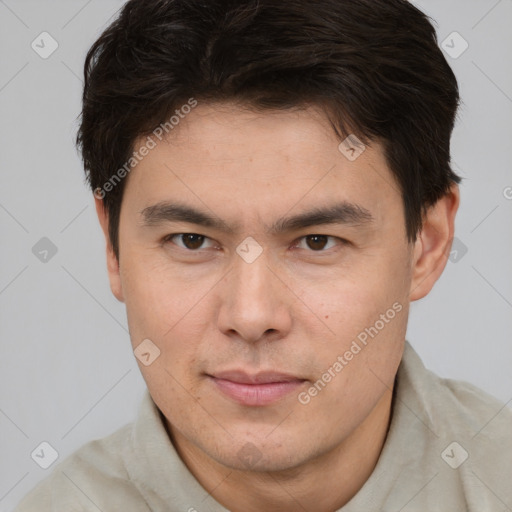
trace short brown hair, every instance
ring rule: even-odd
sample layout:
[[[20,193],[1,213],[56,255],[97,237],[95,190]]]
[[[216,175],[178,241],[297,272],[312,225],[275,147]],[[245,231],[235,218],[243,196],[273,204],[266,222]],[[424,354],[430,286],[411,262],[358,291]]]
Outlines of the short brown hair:
[[[88,182],[93,190],[103,186],[132,155],[135,139],[149,133],[192,97],[199,101],[236,101],[257,109],[285,109],[316,104],[324,109],[339,137],[353,133],[367,145],[374,139],[382,142],[388,164],[401,190],[408,239],[413,242],[422,225],[422,214],[460,180],[450,167],[450,140],[459,103],[458,83],[438,45],[434,27],[427,16],[404,0],[179,0],[129,0],[117,18],[90,48],[85,61],[83,103],[77,146],[81,151]],[[102,198],[109,216],[109,238],[115,253],[119,259],[118,227],[124,185],[122,181]]]

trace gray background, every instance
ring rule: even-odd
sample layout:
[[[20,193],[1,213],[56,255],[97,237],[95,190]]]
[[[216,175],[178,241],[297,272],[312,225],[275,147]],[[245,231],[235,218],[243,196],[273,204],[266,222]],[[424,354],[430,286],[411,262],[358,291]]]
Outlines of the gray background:
[[[122,0],[56,1],[0,0],[0,181],[0,220],[2,239],[0,258],[0,512],[10,510],[28,490],[53,470],[39,468],[30,455],[45,440],[58,451],[59,461],[93,438],[103,437],[133,419],[145,387],[130,347],[123,304],[118,303],[111,294],[106,274],[103,237],[96,219],[92,196],[84,185],[81,164],[73,145],[80,105],[82,67],[86,51],[122,4]],[[428,297],[412,305],[408,337],[427,365],[442,376],[468,380],[507,403],[512,399],[512,267],[512,169],[512,76],[510,58],[512,47],[512,0],[422,0],[414,3],[437,22],[438,37],[452,54],[460,52],[463,42],[451,33],[457,31],[470,45],[457,59],[446,55],[458,78],[464,103],[453,138],[454,167],[465,179],[461,187],[461,205],[457,219],[455,248],[444,274]],[[50,58],[42,59],[30,45],[45,30],[60,44]],[[41,262],[31,249],[45,236],[57,247],[57,253]]]

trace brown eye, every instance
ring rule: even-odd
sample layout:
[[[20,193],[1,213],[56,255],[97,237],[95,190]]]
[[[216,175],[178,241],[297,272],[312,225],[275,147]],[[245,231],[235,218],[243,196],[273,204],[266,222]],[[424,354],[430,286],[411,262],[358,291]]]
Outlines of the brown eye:
[[[201,235],[193,234],[183,234],[182,237],[183,243],[187,249],[196,250],[194,249],[198,249],[202,246],[205,237]]]
[[[164,238],[164,242],[171,242],[181,248],[191,251],[196,251],[199,249],[204,249],[209,247],[204,242],[210,242],[210,247],[212,243],[210,239],[205,236],[193,233],[179,233],[170,235]]]
[[[327,244],[328,240],[329,237],[325,235],[310,235],[306,237],[306,242],[308,247],[313,250],[320,250],[324,249]]]
[[[348,243],[343,239],[336,237],[328,235],[323,235],[313,234],[302,237],[297,244],[296,247],[310,252],[327,253],[333,252],[330,249],[335,249]]]

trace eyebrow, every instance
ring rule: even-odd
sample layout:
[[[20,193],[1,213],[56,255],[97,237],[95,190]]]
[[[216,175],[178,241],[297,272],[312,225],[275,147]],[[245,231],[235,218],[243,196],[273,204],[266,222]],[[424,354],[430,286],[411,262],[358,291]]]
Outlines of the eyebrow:
[[[327,207],[317,207],[302,213],[284,218],[277,221],[267,230],[268,233],[275,234],[294,231],[311,226],[333,224],[343,224],[355,226],[368,225],[374,223],[374,218],[370,211],[360,205],[343,201]],[[198,225],[232,234],[240,229],[240,224],[229,226],[219,218],[209,213],[178,203],[163,201],[147,207],[140,211],[143,226],[155,226],[167,222],[185,222]]]

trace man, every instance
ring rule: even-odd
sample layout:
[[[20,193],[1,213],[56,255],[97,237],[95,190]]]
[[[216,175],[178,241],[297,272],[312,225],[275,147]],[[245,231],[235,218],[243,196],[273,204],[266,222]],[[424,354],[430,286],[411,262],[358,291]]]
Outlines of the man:
[[[149,390],[136,421],[106,438],[89,443],[66,460],[19,505],[17,511],[315,511],[499,511],[512,508],[510,457],[512,450],[512,414],[503,405],[469,384],[441,379],[426,370],[405,337],[410,302],[427,296],[444,269],[454,233],[454,220],[459,203],[459,177],[450,169],[450,138],[459,101],[457,81],[437,45],[435,30],[424,15],[405,0],[289,0],[277,3],[264,0],[130,0],[90,50],[86,60],[82,118],[77,140],[107,243],[107,262],[112,293],[126,305],[132,347]]]

